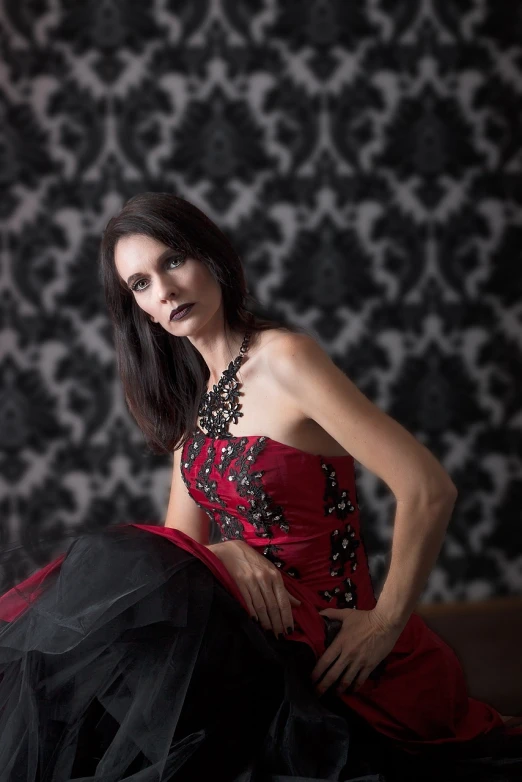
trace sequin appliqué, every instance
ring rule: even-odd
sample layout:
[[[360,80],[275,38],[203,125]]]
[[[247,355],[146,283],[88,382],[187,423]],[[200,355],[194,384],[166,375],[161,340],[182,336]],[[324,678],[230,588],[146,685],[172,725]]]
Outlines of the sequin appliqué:
[[[331,562],[330,573],[332,577],[342,576],[345,572],[345,565],[348,563],[351,567],[352,574],[357,568],[356,550],[360,545],[360,541],[356,538],[354,528],[348,522],[343,531],[339,529],[333,530],[330,536],[331,546],[331,553],[330,558]]]
[[[261,481],[265,471],[255,469],[254,465],[258,456],[266,446],[267,437],[261,436],[247,449],[249,438],[243,437],[237,441],[228,443],[221,447],[219,461],[217,457],[217,446],[211,441],[206,456],[197,473],[194,486],[204,494],[207,501],[226,509],[226,503],[218,493],[219,482],[211,478],[212,466],[227,480],[236,484],[237,494],[248,502],[236,504],[237,514],[217,509],[211,517],[219,526],[222,540],[244,539],[244,522],[251,524],[257,536],[263,538],[273,538],[273,527],[277,527],[283,532],[288,533],[290,529],[282,507],[275,504],[264,488]],[[193,466],[196,457],[201,451],[202,444],[208,438],[195,428],[188,456],[181,464],[187,470]],[[284,561],[277,559],[281,564],[273,563],[298,578],[298,571],[294,568],[286,568]],[[182,469],[183,479],[190,490],[190,484]]]
[[[340,490],[337,479],[336,472],[332,465],[322,462],[321,467],[326,477],[326,485],[323,498],[326,504],[324,505],[325,515],[329,515],[333,513],[340,519],[345,519],[349,513],[353,513],[355,508],[350,499],[349,494],[347,489]]]
[[[237,458],[243,451],[248,442],[247,438],[244,437],[235,442],[230,442],[226,445],[221,447],[221,451],[219,460],[216,464],[216,468],[220,475],[224,476],[233,460]]]
[[[225,511],[218,510],[216,513],[216,522],[220,528],[222,541],[227,540],[244,540],[244,527],[241,521],[236,517]]]
[[[357,560],[356,551],[360,543],[351,524],[347,522],[344,527],[334,529],[330,535],[330,563],[329,576],[337,578],[345,575],[346,566],[349,565],[353,574],[357,568]],[[357,510],[350,499],[348,489],[340,489],[335,469],[331,464],[321,461],[321,467],[326,479],[326,484],[323,499],[325,516],[334,515],[338,518],[343,520],[350,514]],[[356,586],[348,577],[342,583],[318,592],[323,599],[329,602],[335,599],[339,608],[355,608],[357,600]]]
[[[201,450],[206,438],[202,433],[195,430],[193,433],[192,439],[188,442],[187,457],[183,462],[183,467],[187,470],[191,470],[195,460],[201,451]]]
[[[205,511],[211,522],[215,522],[214,516],[211,510],[203,506],[202,503],[196,500],[192,496],[191,487],[191,483],[184,471],[183,466],[187,464],[186,462],[182,462],[181,469],[181,477],[186,487],[189,494],[193,499],[197,506],[201,509]]]
[[[263,555],[274,564],[277,568],[282,570],[290,576],[294,578],[300,578],[300,573],[298,569],[293,566],[286,567],[286,562],[280,558],[277,552],[283,550],[282,547],[274,544],[267,544],[262,551]]]
[[[350,608],[355,609],[357,604],[357,590],[356,585],[352,582],[350,578],[346,578],[341,584],[329,590],[319,591],[318,593],[320,597],[328,602],[335,600],[337,608],[343,609],[346,608]]]
[[[247,451],[237,457],[234,463],[234,467],[230,469],[227,477],[229,481],[235,481],[238,494],[248,500],[248,505],[240,504],[236,506],[240,512],[253,527],[258,537],[273,537],[272,527],[276,524],[282,532],[289,533],[289,526],[285,518],[283,508],[278,505],[274,505],[273,501],[265,491],[260,481],[264,474],[263,470],[253,471],[251,468],[257,457],[266,445],[266,438],[262,435]]]
[[[198,471],[195,483],[196,487],[205,493],[206,497],[209,502],[215,503],[225,507],[226,503],[220,498],[217,492],[218,484],[216,480],[209,477],[213,466],[216,453],[213,443],[210,443],[205,460],[200,467]]]

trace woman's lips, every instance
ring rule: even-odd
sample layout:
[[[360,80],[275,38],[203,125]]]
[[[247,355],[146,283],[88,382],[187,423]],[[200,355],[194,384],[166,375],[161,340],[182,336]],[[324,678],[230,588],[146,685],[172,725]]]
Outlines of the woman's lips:
[[[194,305],[194,303],[190,304],[188,304],[184,309],[178,310],[175,314],[171,315],[170,320],[178,320],[182,318],[190,312]]]

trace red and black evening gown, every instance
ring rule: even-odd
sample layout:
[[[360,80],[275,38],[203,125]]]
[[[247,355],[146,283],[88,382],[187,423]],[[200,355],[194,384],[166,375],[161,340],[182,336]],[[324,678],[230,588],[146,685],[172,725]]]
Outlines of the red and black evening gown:
[[[468,697],[463,671],[455,652],[413,612],[393,649],[357,692],[316,697],[309,674],[336,630],[318,611],[327,607],[371,610],[376,602],[360,527],[353,457],[314,455],[260,435],[213,438],[196,428],[182,452],[181,471],[188,492],[219,528],[223,540],[242,539],[280,568],[287,590],[302,601],[294,608],[295,632],[279,641],[252,621],[237,587],[216,555],[180,531],[151,524],[119,524],[79,535],[61,556],[0,597],[0,782],[65,782],[72,779],[140,782],[211,779],[229,782],[281,782],[285,780],[354,780],[382,782],[522,779],[522,728],[506,728],[498,712],[490,704]]]

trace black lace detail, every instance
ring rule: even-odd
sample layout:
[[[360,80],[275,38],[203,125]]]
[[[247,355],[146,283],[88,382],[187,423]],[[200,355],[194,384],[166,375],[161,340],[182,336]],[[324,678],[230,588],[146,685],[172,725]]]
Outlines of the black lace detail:
[[[355,508],[350,499],[349,494],[347,489],[340,490],[337,479],[336,472],[332,465],[321,462],[321,467],[326,476],[326,485],[323,499],[327,502],[324,506],[325,515],[329,515],[335,513],[338,518],[345,519],[349,513],[353,513]]]
[[[244,415],[239,410],[240,405],[238,401],[240,383],[235,377],[248,349],[251,333],[247,332],[244,337],[239,354],[222,373],[217,384],[214,385],[212,390],[203,394],[199,405],[198,414],[201,418],[200,425],[211,437],[219,438],[228,434],[228,428],[231,422],[237,423],[239,417]]]
[[[351,565],[351,573],[355,572],[357,568],[356,549],[360,546],[360,542],[356,537],[351,524],[347,523],[343,532],[339,529],[335,529],[331,534],[330,538],[331,542],[331,552],[330,559],[331,561],[330,576],[335,577],[344,575],[346,562]]]
[[[276,505],[266,492],[261,481],[265,470],[255,470],[255,461],[266,445],[267,437],[261,436],[247,449],[249,438],[243,437],[220,447],[219,461],[217,457],[217,444],[210,442],[206,456],[197,473],[195,483],[196,488],[203,492],[208,502],[220,505],[226,509],[226,503],[218,494],[218,482],[210,477],[213,465],[225,479],[236,483],[237,494],[248,501],[244,504],[240,503],[235,507],[242,518],[223,510],[214,510],[212,515],[207,509],[208,516],[219,526],[222,540],[244,539],[244,521],[251,524],[257,536],[263,538],[274,538],[273,528],[278,527],[283,533],[288,533],[290,528],[281,505]],[[276,554],[282,547],[269,543],[263,550],[263,554],[279,568],[294,578],[301,578],[297,568],[288,565]],[[196,457],[200,453],[202,444],[208,437],[195,428],[194,433],[194,441],[190,449],[190,455],[181,465],[187,469],[192,466]],[[190,483],[182,468],[182,477],[190,492]],[[203,507],[199,501],[198,506]]]
[[[328,602],[336,599],[336,607],[342,609],[347,608],[351,608],[355,609],[357,605],[357,590],[356,585],[352,582],[350,578],[346,578],[341,584],[329,590],[318,591],[319,596]]]
[[[257,537],[273,538],[272,526],[277,525],[281,531],[288,533],[289,527],[282,507],[275,504],[266,493],[260,480],[264,474],[264,470],[255,470],[253,466],[259,454],[266,446],[266,438],[262,435],[245,451],[249,439],[245,437],[222,447],[219,462],[216,457],[218,447],[210,441],[206,456],[197,473],[195,484],[196,488],[203,492],[209,502],[226,507],[226,502],[218,495],[218,482],[210,476],[213,465],[228,481],[235,482],[238,495],[248,500],[248,504],[240,504],[236,506],[243,519],[252,525]],[[223,540],[244,538],[244,527],[242,521],[229,513],[217,510],[212,518],[219,526]],[[190,456],[182,465],[188,469],[193,464],[195,457],[201,452],[201,444],[207,439],[205,435],[195,430],[194,434],[195,446],[190,448]],[[291,568],[287,572],[298,577],[297,569]],[[190,484],[183,475],[188,489]],[[233,466],[226,472],[233,460]]]
[[[248,443],[248,438],[244,437],[235,442],[233,442],[221,447],[221,453],[219,461],[216,465],[216,470],[223,476],[233,460],[237,458],[244,450],[245,445]]]
[[[237,509],[243,514],[246,519],[253,527],[258,537],[273,537],[272,526],[277,525],[282,532],[289,533],[289,526],[284,516],[284,512],[281,506],[274,506],[272,500],[266,493],[260,480],[264,474],[263,470],[252,472],[251,467],[259,454],[265,448],[266,440],[265,436],[260,436],[256,442],[244,453],[237,457],[234,464],[238,466],[238,469],[230,469],[227,479],[236,482],[238,494],[242,497],[248,499],[248,506],[243,504],[237,505]]]
[[[276,552],[283,550],[283,548],[274,544],[268,544],[262,551],[263,555],[268,559],[279,569],[283,570],[290,576],[294,578],[300,578],[300,572],[293,566],[286,567],[286,562],[279,557]]]
[[[206,458],[200,467],[197,474],[195,483],[196,487],[205,493],[207,500],[225,507],[226,503],[220,498],[217,492],[218,484],[216,480],[209,477],[211,471],[214,464],[216,449],[214,445],[210,442],[208,449]]]
[[[204,507],[201,503],[193,498],[191,491],[191,483],[189,479],[186,475],[183,468],[184,464],[182,463],[180,471],[182,479],[186,487],[188,492],[196,504],[199,508],[205,511],[211,522],[215,522],[214,516],[213,512],[209,509]]]
[[[188,442],[187,457],[183,460],[182,465],[186,470],[191,470],[195,460],[199,454],[206,439],[204,434],[196,429],[194,429],[192,439]]]
[[[217,510],[215,520],[219,527],[222,541],[229,540],[244,540],[244,527],[241,521],[236,517],[225,511]]]
[[[330,556],[330,577],[344,576],[346,565],[350,565],[352,573],[356,571],[357,565],[356,549],[360,546],[360,542],[356,537],[355,532],[350,523],[346,523],[343,528],[334,529],[330,536],[331,551]],[[337,478],[336,471],[331,464],[321,462],[321,466],[326,478],[326,485],[323,497],[325,501],[324,509],[325,515],[335,514],[337,518],[344,519],[356,510],[352,503],[347,489],[340,489]],[[335,599],[338,608],[355,608],[357,596],[356,586],[349,578],[345,578],[342,584],[319,592],[320,597],[329,602]]]

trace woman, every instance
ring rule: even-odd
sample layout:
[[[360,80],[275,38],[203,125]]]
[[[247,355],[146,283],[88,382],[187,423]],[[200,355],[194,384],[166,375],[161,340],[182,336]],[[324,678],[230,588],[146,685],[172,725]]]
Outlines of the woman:
[[[412,611],[439,551],[457,494],[451,479],[426,448],[365,398],[308,334],[249,312],[242,264],[224,234],[195,206],[171,194],[145,193],[132,198],[105,228],[100,253],[102,279],[114,330],[117,359],[127,404],[153,451],[174,454],[171,494],[164,527],[129,522],[77,537],[64,554],[0,597],[0,780],[198,780],[210,775],[217,780],[325,780],[484,779],[519,779],[522,772],[522,729],[508,726],[495,708],[467,696],[462,669],[453,651]],[[390,569],[378,601],[375,597],[359,523],[354,458],[385,480],[398,499]],[[210,530],[219,529],[219,542],[211,543]]]

